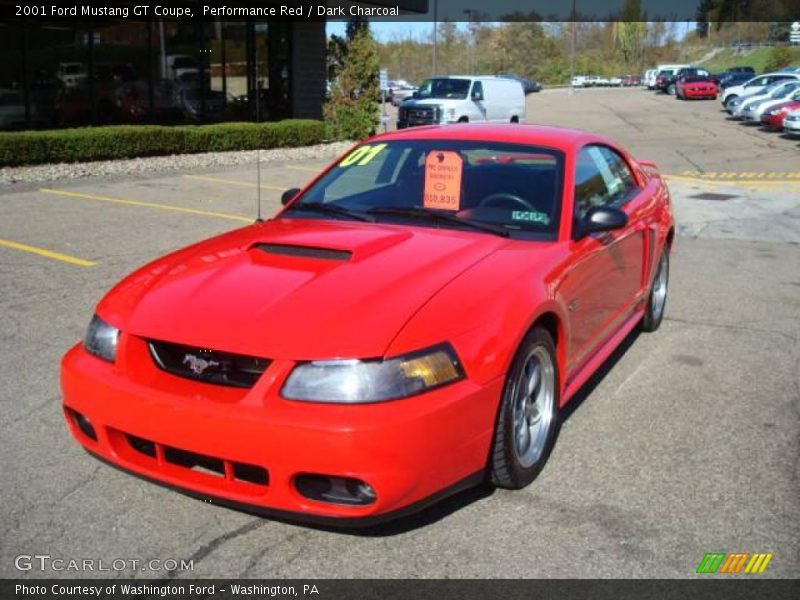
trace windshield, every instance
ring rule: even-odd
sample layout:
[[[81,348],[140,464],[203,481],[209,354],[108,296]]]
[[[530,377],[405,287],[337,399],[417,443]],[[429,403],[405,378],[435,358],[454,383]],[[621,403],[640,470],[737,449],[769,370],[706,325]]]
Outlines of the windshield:
[[[789,83],[784,83],[776,87],[770,96],[773,98],[781,98],[790,94],[796,89],[800,86],[800,82],[793,82]]]
[[[471,80],[467,79],[439,78],[425,80],[419,88],[417,92],[417,98],[466,99],[469,91]]]
[[[310,218],[333,218],[331,209],[322,214],[320,205],[342,209],[355,215],[379,221],[409,222],[401,213],[416,213],[412,224],[460,228],[456,220],[425,223],[418,218],[427,212],[493,226],[509,232],[533,232],[555,238],[559,221],[563,166],[562,153],[549,148],[464,140],[399,140],[361,145],[346,156],[290,207],[292,216],[308,204]]]

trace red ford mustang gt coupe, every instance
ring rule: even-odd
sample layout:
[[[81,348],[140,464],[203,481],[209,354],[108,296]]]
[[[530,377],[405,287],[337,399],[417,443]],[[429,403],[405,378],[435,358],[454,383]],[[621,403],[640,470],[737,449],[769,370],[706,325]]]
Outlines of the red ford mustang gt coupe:
[[[676,90],[676,98],[685,100],[699,98],[712,99],[716,99],[719,92],[717,83],[705,76],[699,76],[695,77],[684,77],[678,80]]]
[[[84,339],[65,354],[61,372],[66,422],[77,441],[90,453],[126,471],[213,502],[271,515],[325,523],[367,524],[416,510],[447,494],[484,481],[513,490],[530,484],[545,464],[557,434],[560,410],[634,327],[657,330],[664,314],[674,224],[668,189],[652,163],[636,160],[609,139],[579,131],[535,126],[468,124],[419,128],[374,137],[354,147],[304,188],[284,193],[285,207],[275,217],[194,245],[154,261],[124,279],[101,300]]]

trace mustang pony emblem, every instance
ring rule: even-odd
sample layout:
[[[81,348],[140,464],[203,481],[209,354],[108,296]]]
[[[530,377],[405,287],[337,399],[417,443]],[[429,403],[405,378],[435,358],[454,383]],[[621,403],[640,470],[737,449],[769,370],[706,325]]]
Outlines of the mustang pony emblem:
[[[219,366],[219,362],[213,360],[209,361],[196,356],[192,354],[186,354],[182,362],[184,364],[188,364],[191,371],[197,375],[201,375],[207,368]]]

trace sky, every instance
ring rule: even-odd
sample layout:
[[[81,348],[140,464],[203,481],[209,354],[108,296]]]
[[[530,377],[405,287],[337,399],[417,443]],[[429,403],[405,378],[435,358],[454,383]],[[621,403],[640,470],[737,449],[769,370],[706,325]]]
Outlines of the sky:
[[[432,22],[396,22],[371,20],[370,24],[373,34],[379,42],[386,42],[396,38],[408,38],[409,34],[415,38],[423,38],[431,34],[432,28]],[[333,34],[344,35],[347,22],[341,21],[328,21],[326,27],[328,36]],[[695,27],[695,22],[677,22],[676,35],[679,40]],[[460,29],[466,30],[467,22],[460,22],[456,24]]]

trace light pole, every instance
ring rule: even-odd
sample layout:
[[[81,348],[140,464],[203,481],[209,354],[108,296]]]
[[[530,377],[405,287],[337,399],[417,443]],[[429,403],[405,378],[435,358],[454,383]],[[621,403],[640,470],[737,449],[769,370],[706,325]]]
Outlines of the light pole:
[[[438,0],[433,0],[433,38],[432,61],[432,76],[436,77],[437,71],[437,41],[438,19]]]
[[[570,82],[569,93],[571,96],[574,92],[575,62],[576,41],[577,33],[576,10],[576,0],[573,0],[572,5],[571,17],[572,23],[571,49],[570,60]]]
[[[473,20],[477,15],[477,11],[473,9],[464,9],[463,12],[466,16],[468,25],[467,27],[469,34],[467,42],[467,66],[468,74],[473,74],[473,53],[474,33],[472,27]]]

